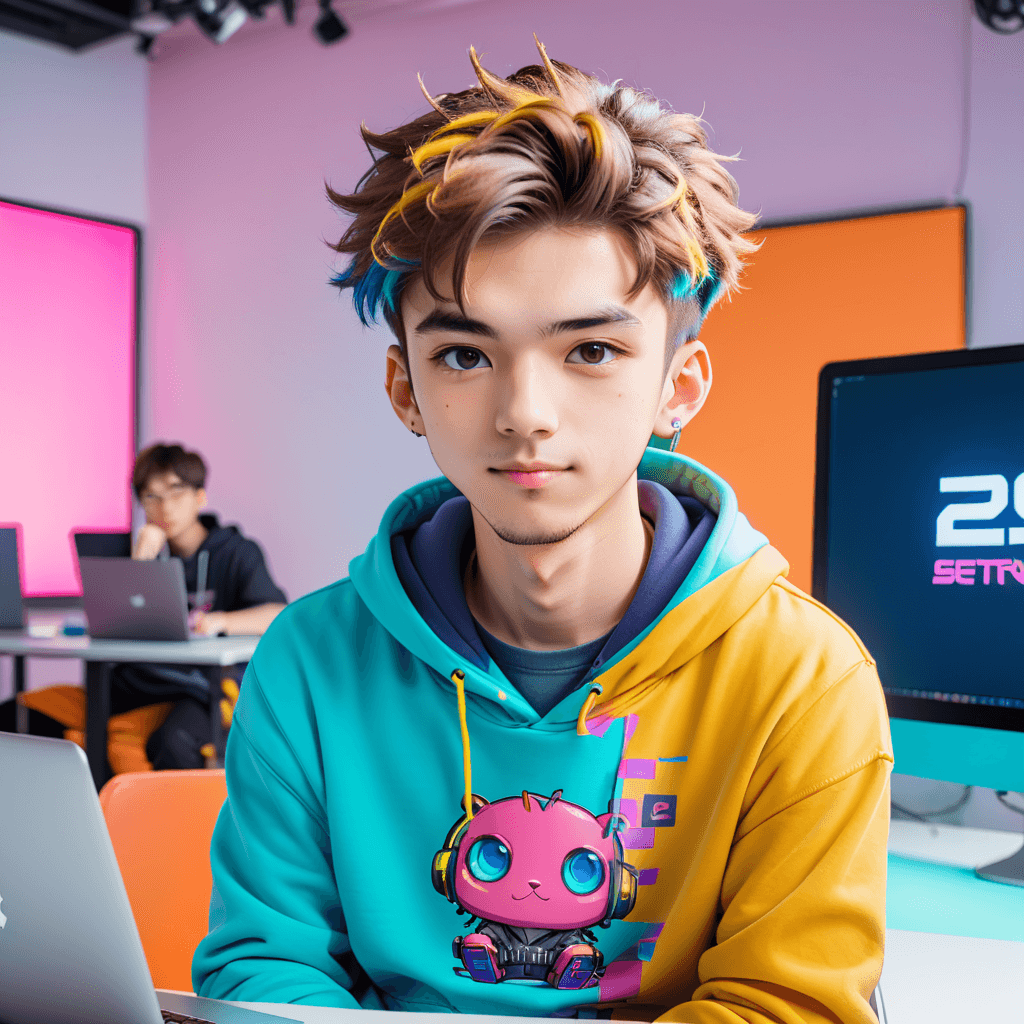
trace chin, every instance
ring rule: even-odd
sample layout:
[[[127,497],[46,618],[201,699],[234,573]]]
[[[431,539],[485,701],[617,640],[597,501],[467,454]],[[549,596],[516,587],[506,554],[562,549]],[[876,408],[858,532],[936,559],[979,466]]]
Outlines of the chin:
[[[576,517],[559,521],[541,521],[525,516],[517,521],[510,519],[507,515],[494,517],[481,513],[496,535],[504,542],[518,546],[538,546],[556,544],[568,539],[580,529],[587,520]]]

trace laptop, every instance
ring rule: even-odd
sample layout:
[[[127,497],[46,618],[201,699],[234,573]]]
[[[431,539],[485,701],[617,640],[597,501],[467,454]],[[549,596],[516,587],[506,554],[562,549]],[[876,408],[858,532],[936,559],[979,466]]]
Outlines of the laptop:
[[[76,744],[60,740],[0,733],[0,920],[0,1020],[7,1024],[163,1024],[167,1021],[210,1021],[214,1024],[285,1024],[287,1019],[208,999],[155,991],[85,754]]]
[[[154,560],[138,560],[117,557],[81,556],[79,562],[84,607],[91,637],[95,639],[144,640],[189,640],[188,607],[183,564],[180,559]]]
[[[20,539],[20,524],[10,524],[0,526],[0,629],[11,630],[21,630],[24,625],[22,595],[19,564]]]

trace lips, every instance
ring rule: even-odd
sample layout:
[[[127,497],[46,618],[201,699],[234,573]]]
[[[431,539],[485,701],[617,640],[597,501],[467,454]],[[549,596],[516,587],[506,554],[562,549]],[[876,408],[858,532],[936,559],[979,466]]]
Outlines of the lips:
[[[568,470],[563,468],[541,463],[533,464],[518,464],[494,470],[504,476],[516,485],[528,488],[539,488],[556,479]]]
[[[522,897],[517,897],[512,894],[512,900],[520,901],[530,897],[531,896],[535,896],[545,902],[549,901],[549,898],[544,897],[539,894],[535,889],[530,892]]]

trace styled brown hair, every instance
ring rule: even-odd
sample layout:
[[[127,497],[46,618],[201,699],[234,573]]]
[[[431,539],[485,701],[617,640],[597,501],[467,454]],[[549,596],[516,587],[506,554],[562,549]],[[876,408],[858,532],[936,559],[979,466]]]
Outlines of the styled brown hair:
[[[132,477],[132,485],[137,498],[141,499],[142,492],[153,476],[172,471],[185,483],[197,490],[205,486],[207,467],[202,457],[196,452],[187,451],[178,443],[169,445],[161,442],[150,446],[139,453],[135,462]]]
[[[331,203],[354,218],[334,249],[353,258],[331,283],[354,291],[355,305],[364,324],[381,313],[404,347],[405,338],[398,303],[402,288],[418,273],[432,297],[442,300],[435,278],[440,266],[451,259],[455,301],[464,306],[466,267],[473,249],[483,239],[549,226],[609,228],[626,240],[638,265],[631,296],[652,282],[670,306],[674,345],[681,330],[693,337],[708,308],[719,296],[737,287],[743,256],[757,247],[741,235],[755,224],[756,216],[738,208],[738,185],[722,164],[731,159],[711,152],[699,118],[667,109],[651,96],[616,82],[608,85],[567,64],[551,61],[538,40],[543,65],[527,65],[504,80],[483,69],[472,47],[469,54],[480,85],[461,92],[431,97],[420,82],[432,111],[380,135],[362,125],[361,134],[375,160],[351,195],[326,188]]]

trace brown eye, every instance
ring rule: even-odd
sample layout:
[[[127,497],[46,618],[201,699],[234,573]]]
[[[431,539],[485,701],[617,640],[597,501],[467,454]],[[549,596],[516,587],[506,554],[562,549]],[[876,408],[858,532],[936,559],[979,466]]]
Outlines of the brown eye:
[[[567,358],[569,362],[591,365],[602,365],[612,361],[619,354],[607,344],[592,342],[578,345]]]
[[[452,369],[463,370],[469,370],[491,365],[486,357],[478,349],[467,347],[460,347],[447,350],[442,357],[445,364]]]

